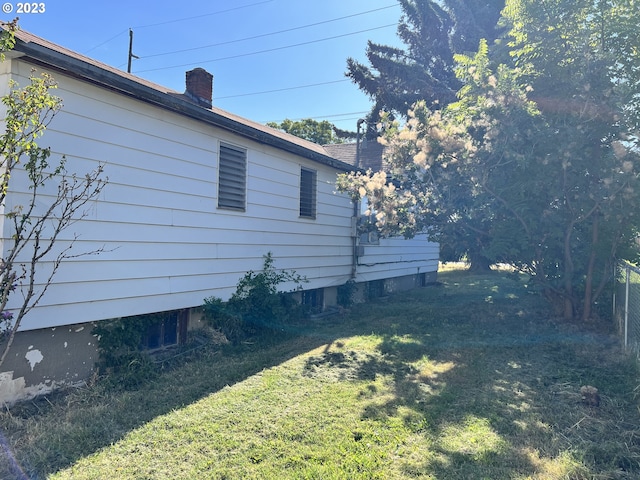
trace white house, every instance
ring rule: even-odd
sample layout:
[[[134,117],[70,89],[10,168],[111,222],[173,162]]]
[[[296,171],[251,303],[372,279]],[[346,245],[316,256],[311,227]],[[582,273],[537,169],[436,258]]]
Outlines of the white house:
[[[172,91],[98,62],[24,32],[18,32],[16,48],[0,66],[0,93],[6,94],[10,79],[24,86],[33,68],[51,73],[59,85],[56,93],[65,103],[39,143],[51,147],[53,161],[65,154],[69,171],[84,174],[103,164],[108,183],[85,217],[65,232],[67,241],[77,235],[74,251],[81,253],[103,248],[103,253],[66,260],[39,305],[26,316],[0,375],[0,401],[9,402],[81,380],[90,374],[96,360],[96,338],[90,333],[96,321],[162,311],[179,311],[178,338],[198,320],[193,311],[210,295],[228,299],[244,272],[261,269],[264,255],[271,251],[277,268],[292,269],[309,279],[303,288],[319,294],[304,296],[325,306],[335,303],[337,287],[352,279],[379,292],[417,286],[436,278],[439,246],[423,239],[360,239],[355,230],[354,208],[349,198],[335,192],[336,175],[354,168],[330,156],[323,147],[212,107],[212,76],[201,68],[186,73],[186,93]],[[13,178],[6,208],[19,204],[25,192]],[[3,239],[11,237],[9,222],[4,222]]]

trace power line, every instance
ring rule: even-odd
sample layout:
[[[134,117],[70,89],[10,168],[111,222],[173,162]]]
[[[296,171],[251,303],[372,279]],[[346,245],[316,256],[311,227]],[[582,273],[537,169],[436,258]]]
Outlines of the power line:
[[[148,55],[143,56],[145,59],[181,53],[236,43],[281,34],[325,24],[334,22],[379,11],[399,6],[395,4],[388,6],[379,8],[332,19],[314,23],[263,34],[222,42],[201,46],[167,52]]]
[[[265,94],[293,90],[313,87],[331,84],[346,82],[351,81],[348,79],[343,79],[341,80],[337,80],[305,85],[296,86],[264,91],[239,94],[216,97],[216,100],[233,98],[249,96]]]
[[[274,0],[265,0],[260,2],[218,11],[210,13],[178,19],[166,21],[158,23],[132,27],[135,29],[142,29],[174,23],[215,15],[258,5],[271,2]],[[83,52],[86,54],[114,40],[120,36],[127,33],[128,30],[124,30],[105,41]]]
[[[180,22],[210,16],[216,15],[245,8],[259,5],[272,2],[274,0],[265,0],[258,2],[254,3],[236,7],[205,14],[198,15],[184,18],[166,21],[158,23],[139,26],[132,28],[138,29],[147,28]]]
[[[124,30],[119,33],[111,38],[87,50],[82,53],[86,54],[108,43],[122,35],[127,33],[128,30]]]
[[[397,26],[397,23],[389,24],[358,31],[315,40],[268,49],[252,52],[207,60],[202,61],[155,68],[136,71],[139,73],[177,68],[186,67],[198,64],[198,65],[220,61],[238,58],[287,49],[321,42],[336,39],[368,32],[385,28],[393,27]]]
[[[352,118],[340,119],[336,121],[342,121],[355,120],[359,118],[364,114],[370,113],[367,111],[362,111],[360,112],[353,112],[337,114],[323,115],[311,117],[307,116],[293,119],[289,119],[287,120],[298,121],[309,119],[316,120],[321,119],[325,119],[345,116],[356,115],[356,116]],[[259,122],[265,124],[268,122],[282,123],[285,119],[277,121],[272,120]]]
[[[362,111],[358,112],[351,112],[339,114],[338,114],[325,115],[323,116],[317,118],[330,118],[343,116],[356,115],[361,115],[365,113],[368,113],[368,111]]]

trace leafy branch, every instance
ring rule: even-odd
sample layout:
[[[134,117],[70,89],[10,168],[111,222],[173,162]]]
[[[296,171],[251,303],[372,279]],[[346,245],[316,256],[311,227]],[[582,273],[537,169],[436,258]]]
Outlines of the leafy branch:
[[[100,194],[108,181],[103,176],[103,165],[81,177],[67,171],[65,156],[56,163],[50,162],[51,149],[38,146],[37,142],[62,106],[62,101],[50,92],[57,87],[54,79],[47,73],[36,76],[32,69],[28,84],[22,88],[10,81],[10,92],[1,99],[7,111],[3,120],[5,130],[0,139],[0,202],[11,233],[3,239],[3,254],[0,264],[0,328],[3,342],[0,367],[5,360],[24,318],[42,299],[64,260],[102,252],[102,248],[91,251],[72,254],[72,249],[78,237],[75,233],[71,240],[63,240],[62,233],[72,225],[89,214],[92,203]],[[12,48],[15,42],[16,22],[3,25],[4,30],[0,36],[0,49]],[[23,195],[25,204],[8,205],[8,200],[13,200],[15,194],[16,199]],[[9,303],[17,290],[21,293],[21,301]],[[52,185],[57,182],[57,189],[52,193]],[[62,248],[55,252],[61,241]]]

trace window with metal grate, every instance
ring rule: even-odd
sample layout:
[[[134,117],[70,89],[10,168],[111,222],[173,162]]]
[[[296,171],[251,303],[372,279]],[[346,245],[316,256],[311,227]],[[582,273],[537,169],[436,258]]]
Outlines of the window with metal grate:
[[[246,203],[246,180],[247,158],[247,151],[243,149],[226,144],[221,143],[219,150],[219,171],[218,194],[218,207],[244,211]]]
[[[300,184],[300,216],[302,217],[316,219],[316,201],[317,179],[317,171],[301,167]]]

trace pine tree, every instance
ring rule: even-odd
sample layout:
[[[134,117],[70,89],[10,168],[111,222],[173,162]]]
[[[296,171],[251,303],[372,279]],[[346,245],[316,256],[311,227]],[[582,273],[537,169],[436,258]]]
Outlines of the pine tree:
[[[399,0],[403,13],[398,26],[398,35],[407,48],[403,49],[379,44],[369,41],[366,52],[370,67],[351,58],[347,60],[347,76],[375,102],[367,120],[370,126],[369,135],[374,134],[371,128],[379,121],[381,111],[386,110],[405,117],[412,104],[419,100],[424,100],[429,108],[436,109],[455,101],[457,90],[462,86],[454,73],[453,54],[475,51],[482,37],[490,43],[497,38],[499,30],[497,23],[505,0],[445,0],[441,2],[430,0]]]

